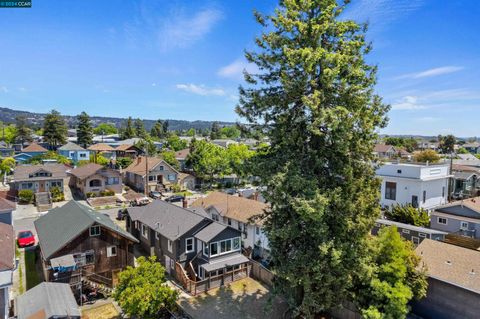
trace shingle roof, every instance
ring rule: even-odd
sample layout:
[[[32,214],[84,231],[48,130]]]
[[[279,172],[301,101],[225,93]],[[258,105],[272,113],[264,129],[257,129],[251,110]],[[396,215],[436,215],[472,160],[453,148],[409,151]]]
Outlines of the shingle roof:
[[[425,265],[429,276],[439,280],[443,281],[480,293],[480,252],[475,250],[465,248],[445,243],[428,239],[424,239],[420,245],[415,250],[417,255],[421,257]]]
[[[48,152],[48,150],[36,143],[31,143],[31,144],[27,146],[28,147],[22,149],[22,152]]]
[[[394,147],[392,145],[380,144],[376,144],[374,147],[374,152],[381,153],[383,153],[391,150],[394,151],[395,151]]]
[[[457,216],[473,218],[480,219],[480,197],[475,197],[477,198],[472,198],[464,200],[456,201],[447,205],[436,208],[435,211],[443,213]]]
[[[39,243],[44,258],[48,259],[53,254],[94,224],[98,224],[122,236],[135,242],[138,242],[131,234],[122,229],[117,225],[107,216],[75,201],[71,200],[63,206],[52,209],[47,214],[42,216],[34,222],[35,227],[37,231]]]
[[[115,149],[117,151],[125,151],[133,147],[133,148],[137,148],[138,149],[137,147],[131,144],[122,144],[118,145]]]
[[[102,169],[103,167],[102,165],[94,163],[88,163],[88,164],[81,166],[78,167],[74,169],[70,172],[70,174],[80,179],[84,179],[90,176],[95,174],[98,170]]]
[[[37,180],[58,179],[62,179],[67,177],[66,171],[67,167],[62,164],[53,163],[49,164],[27,165],[20,165],[15,168],[14,173],[14,181],[22,181],[27,180],[32,181]],[[40,177],[34,177],[30,178],[29,175],[41,170],[49,172],[53,175],[49,177],[44,176]]]
[[[5,211],[15,210],[16,208],[16,204],[13,202],[4,198],[1,198],[0,196],[0,212]]]
[[[145,157],[143,156],[139,156],[136,160],[125,169],[125,172],[128,172],[143,176],[145,176]],[[162,159],[157,157],[149,157],[147,158],[148,162],[148,167],[149,171],[163,162],[163,165],[167,166],[172,170],[176,172],[178,172],[177,171]]]
[[[104,143],[97,143],[99,144],[94,144],[89,147],[88,146],[88,150],[95,151],[114,151],[115,149],[109,145]]]
[[[59,148],[58,149],[58,150],[73,151],[84,151],[86,150],[82,147],[72,142],[68,142],[68,143],[64,145]]]
[[[43,318],[60,317],[80,317],[81,313],[72,292],[69,284],[48,282],[43,282],[16,298],[16,310],[18,319],[24,319],[31,318],[36,314],[35,318],[41,318],[37,316],[40,313],[44,314]]]
[[[196,238],[206,243],[210,242],[210,241],[228,227],[217,222],[213,222],[195,234],[195,238]]]
[[[257,201],[241,197],[225,194],[227,193],[213,192],[206,197],[197,199],[191,206],[194,207],[202,207],[206,209],[213,207],[222,215],[244,223],[250,223],[250,218],[261,215],[269,207],[267,204]]]
[[[0,271],[9,270],[14,269],[14,252],[15,254],[14,246],[15,242],[13,226],[8,224],[0,223]]]
[[[193,212],[192,210],[183,208],[161,200],[156,200],[145,206],[127,208],[129,215],[133,221],[139,221],[171,240],[175,240],[190,230],[208,217],[200,213]]]
[[[176,152],[175,154],[175,158],[178,159],[186,159],[186,158],[190,153],[190,148],[187,148]]]

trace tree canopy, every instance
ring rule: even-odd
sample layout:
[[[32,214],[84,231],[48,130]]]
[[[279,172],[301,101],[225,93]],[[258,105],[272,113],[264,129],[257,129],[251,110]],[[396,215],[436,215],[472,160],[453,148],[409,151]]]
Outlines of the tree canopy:
[[[451,135],[448,135],[444,136],[440,135],[438,136],[439,144],[439,148],[443,154],[450,154],[454,152],[454,148],[456,141],[456,140],[455,136]]]
[[[133,121],[131,117],[128,117],[123,127],[121,128],[120,135],[122,139],[128,139],[132,138],[136,136],[136,132],[134,127],[133,125]]]
[[[96,135],[100,135],[102,134],[106,135],[117,134],[118,132],[117,128],[113,125],[109,123],[101,123],[93,129],[93,131]]]
[[[81,114],[77,116],[77,143],[83,147],[86,148],[93,143],[93,130],[91,121],[89,116],[86,112],[82,112]]]
[[[411,205],[395,205],[385,212],[385,216],[391,220],[412,225],[417,226],[424,227],[428,227],[430,223],[430,218],[427,211],[421,208],[415,208]]]
[[[423,163],[429,162],[430,163],[435,163],[439,162],[441,158],[440,157],[436,151],[428,149],[427,150],[421,151],[414,153],[414,157],[415,161]]]
[[[28,126],[26,116],[22,115],[16,117],[16,125],[15,123],[16,131],[16,137],[15,135],[16,140],[22,144],[22,145],[26,142],[31,142],[33,139],[32,135],[32,131]]]
[[[259,73],[244,73],[247,84],[240,87],[240,99],[237,111],[250,125],[257,127],[270,138],[270,146],[263,149],[255,159],[257,173],[266,189],[264,195],[272,208],[265,213],[264,228],[269,239],[272,261],[276,275],[274,290],[286,296],[295,315],[309,318],[336,307],[356,293],[352,289],[357,281],[364,281],[369,268],[367,243],[370,230],[379,214],[379,183],[375,177],[372,152],[379,128],[385,127],[388,108],[375,93],[376,67],[367,63],[364,57],[372,48],[365,40],[366,27],[339,17],[347,4],[338,5],[335,0],[283,0],[272,15],[266,16],[256,13],[257,20],[264,28],[263,34],[256,39],[257,49],[246,53],[247,60],[258,67]]]
[[[65,144],[67,140],[67,126],[65,121],[59,112],[55,110],[53,110],[45,116],[44,120],[43,131],[43,135],[44,139],[50,146],[55,147]]]
[[[177,135],[172,133],[173,134],[169,134],[166,145],[167,147],[174,151],[178,151],[187,148],[188,144],[187,141],[180,139],[181,138]]]
[[[176,159],[175,152],[170,150],[165,150],[160,153],[160,154],[163,159],[169,164],[173,167],[178,170],[180,169],[180,164],[178,160]]]

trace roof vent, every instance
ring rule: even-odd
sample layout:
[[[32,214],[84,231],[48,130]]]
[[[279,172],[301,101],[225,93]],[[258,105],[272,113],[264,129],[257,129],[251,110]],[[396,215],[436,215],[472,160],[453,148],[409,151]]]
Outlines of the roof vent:
[[[472,269],[469,274],[471,275],[475,275],[475,273],[474,269]]]
[[[452,262],[449,260],[448,259],[445,263],[448,265],[452,265]]]

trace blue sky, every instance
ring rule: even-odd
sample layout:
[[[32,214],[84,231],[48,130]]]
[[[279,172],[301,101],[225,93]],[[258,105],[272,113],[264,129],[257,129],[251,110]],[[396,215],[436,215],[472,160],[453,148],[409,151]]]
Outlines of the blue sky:
[[[162,118],[236,121],[238,117],[234,112],[243,67],[250,68],[243,59],[243,49],[253,48],[253,39],[261,30],[252,17],[252,9],[271,13],[277,1],[234,0],[230,1],[106,1],[80,0],[64,1],[34,0],[32,9],[0,9],[0,106],[45,113],[54,107],[63,113],[74,115],[85,109],[89,114],[122,117],[131,116],[152,119]],[[459,136],[480,136],[480,18],[480,5],[477,1],[393,0],[353,0],[345,16],[370,23],[369,39],[373,42],[374,49],[367,60],[379,66],[377,91],[392,107],[389,126],[381,132],[389,134],[442,134],[453,133]]]

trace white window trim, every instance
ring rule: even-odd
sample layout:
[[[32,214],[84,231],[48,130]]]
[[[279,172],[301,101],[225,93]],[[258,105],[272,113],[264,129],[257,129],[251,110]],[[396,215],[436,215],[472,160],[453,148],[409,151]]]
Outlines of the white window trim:
[[[410,234],[410,230],[406,229],[402,229],[402,233],[409,234]]]
[[[468,230],[469,223],[465,221],[460,221],[460,229],[463,230]],[[466,224],[466,227],[462,226],[465,224]]]
[[[113,246],[108,246],[107,249],[107,257],[113,257],[117,256],[117,246],[111,245]],[[115,254],[112,253],[112,248],[116,249],[115,250]]]
[[[90,227],[89,230],[89,235],[92,237],[100,236],[101,232],[101,227],[98,225],[94,225]],[[92,234],[92,230],[94,227],[95,229],[98,228],[99,230],[98,234]]]
[[[160,234],[157,232],[155,232],[155,237],[158,241],[160,238]]]
[[[172,241],[168,239],[167,242],[167,248],[170,253],[174,252],[173,251],[173,243]]]
[[[427,238],[427,234],[425,233],[419,233],[419,237],[422,238]]]
[[[144,224],[141,225],[141,229],[142,237],[144,237],[146,239],[148,239],[148,227]],[[144,229],[146,229],[146,234],[144,233]]]
[[[185,251],[186,253],[190,253],[195,251],[194,246],[194,238],[192,237],[190,237],[185,239]],[[192,244],[191,242],[192,249],[190,250],[188,250],[188,241],[191,240]]]
[[[241,251],[241,237],[236,237],[232,238],[215,242],[212,242],[208,244],[209,246],[209,257],[215,257],[227,254],[238,251]],[[220,252],[221,246],[220,242],[226,241],[230,240],[231,244],[231,250],[223,252]],[[216,243],[217,245],[217,254],[213,255],[211,254],[212,248],[211,250],[211,245],[213,244]],[[234,239],[238,239],[237,238],[239,239],[239,247],[238,249],[234,249],[234,242],[233,244]]]
[[[437,223],[441,225],[448,225],[448,219],[445,217],[437,217]],[[440,220],[441,219],[445,219],[445,223],[441,223]]]

